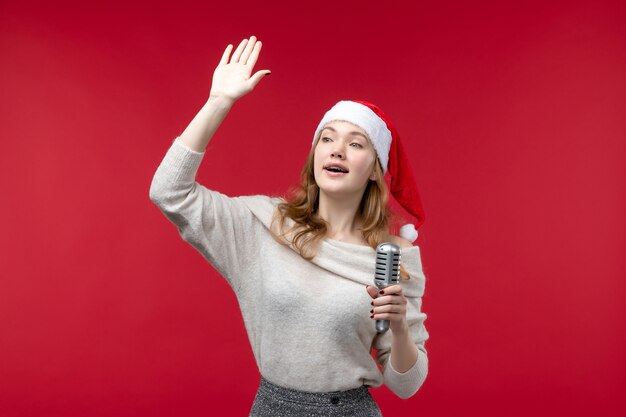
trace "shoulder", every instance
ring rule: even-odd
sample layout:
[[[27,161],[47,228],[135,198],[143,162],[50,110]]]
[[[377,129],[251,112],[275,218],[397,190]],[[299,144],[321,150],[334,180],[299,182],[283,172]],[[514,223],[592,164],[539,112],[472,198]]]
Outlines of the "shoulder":
[[[266,195],[259,194],[255,195],[247,195],[235,197],[238,199],[250,205],[260,205],[269,207],[270,206],[275,206],[282,201],[280,198],[272,196]]]
[[[414,247],[412,243],[406,239],[399,236],[389,235],[391,242],[392,243],[400,247],[401,248],[407,248]]]
[[[237,197],[247,208],[255,216],[268,228],[271,226],[272,220],[278,204],[283,201],[281,198],[267,195],[251,195],[247,196],[243,196]]]

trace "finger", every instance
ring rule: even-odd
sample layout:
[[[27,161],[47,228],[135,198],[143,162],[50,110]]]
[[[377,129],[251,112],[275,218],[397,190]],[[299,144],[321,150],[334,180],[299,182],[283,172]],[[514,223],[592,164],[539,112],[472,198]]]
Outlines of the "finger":
[[[400,320],[403,318],[403,314],[401,314],[398,312],[385,312],[379,313],[375,312],[374,314],[371,314],[373,320],[389,320],[391,321]]]
[[[406,304],[406,300],[405,297],[401,296],[391,295],[387,295],[383,296],[380,296],[374,300],[372,305],[380,306],[384,305],[395,304],[397,305],[402,304]]]
[[[271,71],[267,70],[261,70],[263,71],[259,71],[252,76],[249,81],[252,88],[254,88],[260,81],[266,75],[271,73]]]
[[[371,311],[372,312],[373,310],[373,314],[394,313],[395,313],[399,314],[404,313],[405,310],[403,306],[399,305],[384,305],[386,306],[381,306],[373,308]]]
[[[378,293],[385,295],[392,294],[401,294],[402,292],[402,288],[400,284],[396,284],[386,287]]]
[[[249,67],[253,68],[257,61],[262,45],[262,44],[259,40],[255,45],[250,56],[249,57],[246,62],[246,65],[251,66]]]
[[[384,313],[380,314],[376,314],[370,319],[375,320],[387,320],[392,321],[401,320],[402,316],[397,314],[398,313]]]
[[[219,65],[224,65],[228,63],[228,58],[232,49],[233,45],[231,44],[229,44],[226,48],[219,63]]]
[[[246,64],[247,61],[252,51],[255,46],[256,41],[256,37],[255,36],[251,36],[245,48],[239,61],[242,64]]]
[[[242,52],[244,48],[248,41],[249,40],[245,39],[241,41],[231,58],[230,63],[238,63]]]
[[[376,299],[378,296],[378,290],[377,288],[373,286],[367,285],[366,288],[367,291],[371,298],[372,298]]]

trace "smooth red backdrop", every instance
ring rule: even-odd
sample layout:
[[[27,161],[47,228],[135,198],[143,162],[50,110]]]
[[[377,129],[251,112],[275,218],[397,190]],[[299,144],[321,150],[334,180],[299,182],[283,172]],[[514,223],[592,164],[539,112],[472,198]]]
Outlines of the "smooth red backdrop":
[[[226,45],[255,34],[264,45],[256,68],[274,72],[237,103],[214,137],[198,175],[198,182],[229,195],[280,194],[297,180],[318,121],[335,101],[351,97],[377,103],[396,125],[412,158],[426,213],[419,239],[427,281],[423,307],[428,316],[430,371],[417,395],[402,401],[385,387],[372,391],[386,416],[618,416],[626,412],[625,312],[626,10],[623,1],[441,2],[210,2],[130,2],[115,0],[96,5],[89,2],[3,2],[0,6],[0,190],[0,416],[247,416],[260,379],[234,294],[212,267],[184,240],[147,197],[151,179],[172,140],[186,127],[207,98],[214,69]]]

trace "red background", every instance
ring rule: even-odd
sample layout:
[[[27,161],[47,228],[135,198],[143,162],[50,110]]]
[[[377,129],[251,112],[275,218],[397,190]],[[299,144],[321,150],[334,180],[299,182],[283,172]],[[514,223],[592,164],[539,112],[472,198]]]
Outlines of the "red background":
[[[152,176],[174,137],[182,132],[208,97],[213,72],[226,45],[255,34],[264,45],[256,68],[274,72],[234,106],[210,144],[197,181],[230,195],[279,194],[298,179],[314,130],[325,111],[340,98],[365,99],[380,105],[395,124],[412,158],[427,217],[418,238],[428,283],[422,306],[428,317],[430,371],[417,395],[402,401],[385,387],[371,391],[386,416],[553,416],[622,415],[626,411],[625,314],[626,9],[623,1],[501,2],[317,2],[294,6],[293,2],[124,2],[117,0],[95,5],[85,2],[3,2],[0,6],[1,141],[0,162],[0,416],[247,416],[260,379],[234,294],[212,267],[183,240],[147,196]]]

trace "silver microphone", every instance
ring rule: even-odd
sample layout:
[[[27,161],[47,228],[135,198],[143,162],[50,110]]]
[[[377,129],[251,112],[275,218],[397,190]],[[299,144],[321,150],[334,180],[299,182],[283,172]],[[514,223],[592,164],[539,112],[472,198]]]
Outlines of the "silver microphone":
[[[378,288],[380,290],[386,287],[397,284],[399,283],[401,250],[399,246],[388,242],[377,245],[374,283]],[[389,320],[376,320],[376,327],[377,333],[385,333],[389,328]]]

